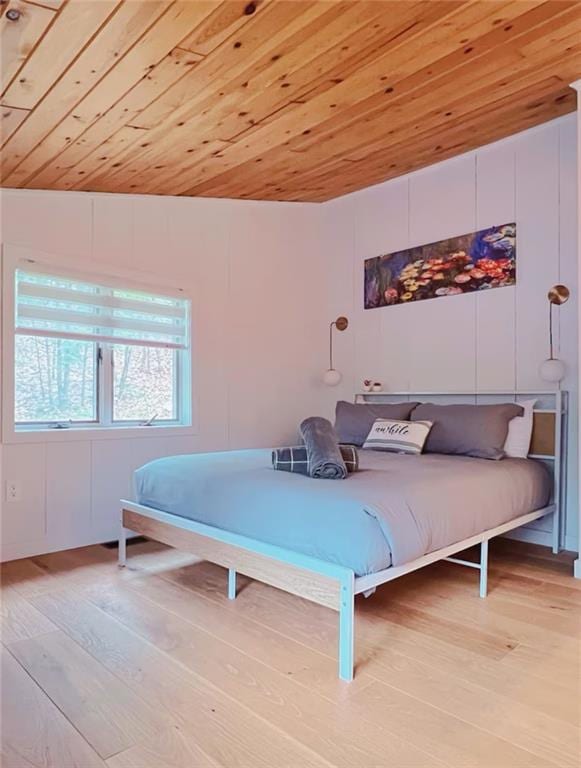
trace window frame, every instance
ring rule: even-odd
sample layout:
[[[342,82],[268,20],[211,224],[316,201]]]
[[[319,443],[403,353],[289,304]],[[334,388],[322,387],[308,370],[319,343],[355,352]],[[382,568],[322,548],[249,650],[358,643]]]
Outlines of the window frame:
[[[98,273],[81,271],[76,264],[66,264],[63,259],[47,253],[17,246],[2,247],[2,397],[0,401],[2,441],[8,443],[66,440],[100,439],[182,435],[198,434],[194,394],[192,356],[193,342],[192,297],[182,289],[160,283],[158,276],[123,271]],[[188,301],[188,348],[176,351],[177,362],[174,389],[176,400],[177,418],[155,420],[150,426],[142,420],[113,420],[113,368],[99,360],[99,351],[104,358],[107,354],[112,362],[112,344],[97,342],[96,421],[75,422],[64,428],[58,428],[59,421],[15,422],[15,322],[16,270],[32,263],[59,276],[87,281],[91,280],[118,288],[173,296]]]

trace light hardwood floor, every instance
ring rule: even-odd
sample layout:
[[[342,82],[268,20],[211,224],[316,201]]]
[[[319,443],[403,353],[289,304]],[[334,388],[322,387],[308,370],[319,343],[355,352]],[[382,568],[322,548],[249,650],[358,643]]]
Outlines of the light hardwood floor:
[[[427,768],[576,768],[580,765],[581,583],[571,578],[571,557],[553,558],[540,549],[502,540],[491,544],[490,595],[480,600],[474,571],[441,562],[382,587],[372,598],[358,600],[356,612],[356,679],[351,685],[336,680],[336,615],[329,610],[244,578],[236,602],[226,600],[226,571],[150,541],[129,547],[128,569],[117,569],[114,550],[92,547],[8,563],[2,568],[2,768],[252,768],[256,767]]]

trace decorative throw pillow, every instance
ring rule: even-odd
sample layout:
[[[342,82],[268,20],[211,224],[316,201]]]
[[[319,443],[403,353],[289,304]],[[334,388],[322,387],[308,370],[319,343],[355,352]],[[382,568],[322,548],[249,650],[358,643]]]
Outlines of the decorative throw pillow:
[[[377,419],[374,423],[362,448],[410,454],[420,454],[432,426],[430,421],[410,421],[383,419]]]
[[[504,446],[504,452],[507,457],[520,458],[527,458],[529,452],[533,428],[534,410],[537,401],[534,399],[525,401],[519,403],[524,409],[524,414],[513,418],[509,423],[508,428],[508,434]]]
[[[430,403],[424,403],[415,408],[411,415],[411,420],[430,420],[433,424],[425,448],[427,453],[436,453],[458,455],[497,460],[504,458],[504,445],[508,432],[508,425],[511,419],[523,415],[524,409],[515,403],[474,405],[464,404],[439,405]]]
[[[362,446],[376,419],[408,420],[412,411],[418,404],[417,402],[383,403],[375,403],[355,404],[344,401],[338,401],[336,407],[336,415],[335,428],[340,443]]]

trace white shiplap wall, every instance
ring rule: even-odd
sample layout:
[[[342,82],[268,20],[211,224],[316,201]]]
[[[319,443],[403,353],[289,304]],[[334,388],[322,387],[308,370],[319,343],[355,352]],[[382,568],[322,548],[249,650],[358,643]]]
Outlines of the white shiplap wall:
[[[367,377],[381,380],[388,390],[432,391],[541,390],[551,388],[537,375],[540,362],[548,356],[547,289],[556,282],[564,282],[574,290],[570,301],[555,312],[557,345],[569,371],[562,387],[570,391],[567,547],[577,550],[578,473],[576,440],[578,371],[577,338],[577,273],[576,118],[571,115],[420,171],[333,201],[326,206],[323,224],[328,245],[329,315],[347,314],[352,322],[349,333],[336,336],[337,364],[346,375],[341,387],[332,394],[349,397]],[[517,286],[469,295],[457,296],[367,311],[363,310],[363,259],[514,220],[517,224]],[[527,535],[540,542],[549,542],[542,532]]]
[[[297,441],[297,426],[302,419],[319,411],[326,391],[319,377],[326,360],[327,318],[319,298],[324,266],[320,257],[318,206],[237,201],[17,190],[2,190],[2,242],[7,251],[16,247],[42,251],[94,273],[131,275],[145,284],[183,287],[193,300],[193,367],[196,434],[164,436],[163,431],[132,438],[86,439],[81,432],[46,439],[37,434],[23,445],[5,441],[0,447],[1,558],[9,559],[116,538],[118,530],[119,499],[132,493],[132,471],[143,463],[164,455],[244,447],[269,446]],[[5,482],[17,482],[20,493],[18,501],[6,502]]]
[[[391,390],[420,390],[546,388],[537,378],[538,363],[546,356],[546,289],[557,280],[576,286],[576,206],[575,119],[568,117],[422,171],[322,205],[266,204],[233,201],[27,191],[2,191],[2,243],[47,251],[94,271],[136,270],[145,279],[182,285],[194,296],[197,435],[106,440],[74,440],[0,445],[0,497],[3,557],[10,558],[114,538],[119,497],[130,493],[132,470],[146,461],[167,454],[273,444],[296,439],[296,425],[303,416],[332,410],[337,397],[351,398],[363,377],[380,378]],[[518,225],[518,285],[512,288],[363,312],[362,259],[515,219]],[[570,368],[564,386],[573,393],[569,434],[576,430],[577,348],[577,296],[559,311],[561,355]],[[335,335],[336,365],[345,373],[342,385],[332,391],[321,386],[320,375],[326,364],[328,322],[340,313],[350,316],[350,330]],[[577,472],[575,439],[571,439],[567,546],[576,549]],[[19,502],[5,504],[4,482],[17,480],[22,494]]]

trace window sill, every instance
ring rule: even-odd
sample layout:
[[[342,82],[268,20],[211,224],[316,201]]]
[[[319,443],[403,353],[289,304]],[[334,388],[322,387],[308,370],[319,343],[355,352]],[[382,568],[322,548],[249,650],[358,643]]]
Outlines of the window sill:
[[[37,428],[18,430],[7,430],[3,437],[3,442],[7,444],[20,443],[36,443],[70,441],[76,442],[100,440],[146,438],[182,436],[193,436],[197,434],[197,430],[193,426],[175,425],[152,425],[148,426],[83,427],[72,427],[64,429],[46,428]]]

